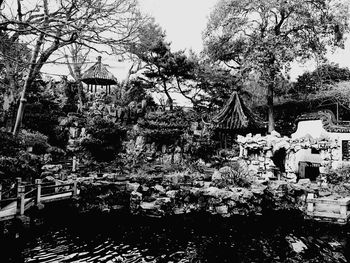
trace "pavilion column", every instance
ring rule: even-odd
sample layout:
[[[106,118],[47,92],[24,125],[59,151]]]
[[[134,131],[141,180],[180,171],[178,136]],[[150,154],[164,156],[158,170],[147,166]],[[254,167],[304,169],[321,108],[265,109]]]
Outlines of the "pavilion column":
[[[97,91],[97,85],[95,85],[95,94]]]

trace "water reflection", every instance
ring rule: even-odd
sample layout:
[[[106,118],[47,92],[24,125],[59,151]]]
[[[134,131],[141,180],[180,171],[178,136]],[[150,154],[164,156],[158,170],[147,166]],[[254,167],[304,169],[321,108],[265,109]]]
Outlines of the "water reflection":
[[[327,262],[321,260],[325,258],[322,250],[333,242],[340,244],[339,253],[346,253],[347,240],[349,231],[347,227],[328,226],[306,223],[292,218],[280,220],[268,218],[250,219],[242,217],[227,219],[204,215],[196,215],[180,216],[162,219],[145,218],[119,214],[106,216],[79,216],[71,220],[47,219],[44,224],[22,232],[20,237],[16,239],[9,238],[0,240],[0,246],[10,248],[0,252],[0,262],[123,262],[127,263],[146,262],[278,262],[288,262],[288,258],[300,259],[300,262]],[[293,253],[285,237],[291,234],[298,237],[308,246],[307,252],[300,256]]]

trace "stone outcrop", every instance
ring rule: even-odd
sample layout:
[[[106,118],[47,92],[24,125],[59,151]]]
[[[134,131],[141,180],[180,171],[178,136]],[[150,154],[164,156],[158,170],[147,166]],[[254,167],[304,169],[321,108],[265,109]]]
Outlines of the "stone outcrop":
[[[220,215],[224,217],[229,217],[235,215],[260,215],[265,209],[274,210],[293,210],[300,211],[305,209],[305,202],[307,193],[315,191],[310,184],[292,184],[285,181],[271,181],[262,185],[259,181],[249,181],[249,187],[241,187],[235,182],[241,182],[236,178],[227,178],[227,174],[231,174],[230,167],[226,167],[214,171],[211,178],[205,177],[199,173],[180,173],[168,174],[161,177],[153,178],[144,177],[140,176],[131,178],[131,182],[127,184],[126,188],[130,195],[130,207],[131,213],[159,217],[166,215],[181,214],[193,212],[207,212]]]
[[[251,175],[255,175],[263,180],[267,180],[272,178],[276,178],[276,171],[284,171],[281,173],[285,180],[292,182],[296,182],[299,165],[299,161],[305,161],[319,165],[321,174],[326,174],[332,169],[336,169],[339,165],[341,161],[341,146],[338,141],[325,137],[315,139],[309,136],[296,139],[292,139],[285,136],[281,137],[277,132],[273,132],[269,135],[263,137],[259,134],[253,136],[249,134],[245,137],[239,135],[237,140],[240,146],[240,158],[246,163],[248,170]],[[312,151],[319,152],[313,155]]]

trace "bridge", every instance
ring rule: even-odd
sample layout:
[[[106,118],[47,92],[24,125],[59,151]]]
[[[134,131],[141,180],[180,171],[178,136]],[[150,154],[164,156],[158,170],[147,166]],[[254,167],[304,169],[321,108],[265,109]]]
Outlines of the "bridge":
[[[24,216],[26,211],[35,206],[39,206],[46,203],[59,201],[62,200],[70,199],[78,195],[79,191],[77,187],[77,181],[76,179],[71,182],[67,183],[60,183],[56,180],[54,184],[52,182],[48,183],[43,183],[41,179],[36,179],[34,184],[27,184],[21,181],[21,178],[16,178],[16,184],[10,189],[5,192],[2,191],[2,188],[0,184],[0,221],[12,219],[18,217]]]

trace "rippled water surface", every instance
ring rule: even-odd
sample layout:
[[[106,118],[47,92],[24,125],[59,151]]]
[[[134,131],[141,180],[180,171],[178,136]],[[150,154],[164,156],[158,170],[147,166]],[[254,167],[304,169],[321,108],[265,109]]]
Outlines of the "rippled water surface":
[[[179,216],[162,219],[153,219],[117,214],[113,215],[85,216],[79,216],[68,219],[68,215],[62,214],[45,220],[44,224],[21,231],[19,235],[0,239],[0,262],[136,262],[289,262],[288,258],[295,257],[286,240],[286,236],[291,235],[301,239],[308,247],[307,252],[303,254],[303,258],[312,262],[323,262],[319,251],[330,242],[336,242],[341,245],[340,250],[347,258],[349,232],[347,227],[335,227],[312,225],[291,218],[279,219],[249,219],[242,217],[227,219],[204,215],[197,215]]]

